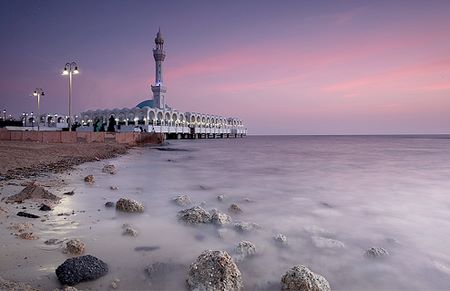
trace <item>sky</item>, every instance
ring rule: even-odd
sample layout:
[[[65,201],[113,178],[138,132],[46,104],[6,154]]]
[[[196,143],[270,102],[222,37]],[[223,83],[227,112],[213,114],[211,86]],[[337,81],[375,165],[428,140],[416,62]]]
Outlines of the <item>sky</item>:
[[[82,1],[0,0],[0,110],[7,109],[9,113],[36,112],[36,100],[31,94],[35,88],[43,88],[46,94],[41,101],[41,112],[68,114],[68,79],[60,74],[66,62],[77,61],[81,73],[74,78],[73,112],[97,109],[133,107],[141,101],[152,98],[151,85],[154,81],[154,63],[152,52],[156,32],[160,26],[165,41],[164,84],[167,88],[166,101],[170,106],[181,111],[191,111],[242,118],[251,134],[377,134],[450,133],[450,1],[346,1],[342,0],[330,1],[136,1],[132,0]]]

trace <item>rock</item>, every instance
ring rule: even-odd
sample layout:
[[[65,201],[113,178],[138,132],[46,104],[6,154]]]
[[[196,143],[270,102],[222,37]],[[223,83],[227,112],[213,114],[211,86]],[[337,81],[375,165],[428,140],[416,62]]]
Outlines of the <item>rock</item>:
[[[123,232],[122,235],[126,235],[130,236],[135,237],[138,235],[138,232],[134,229],[130,227],[126,227]]]
[[[17,216],[18,216],[30,218],[40,218],[40,216],[33,214],[32,214],[25,212],[21,212],[23,211],[19,212],[18,211]]]
[[[237,256],[235,256],[237,262],[238,261],[239,262],[250,256],[252,256],[256,254],[256,248],[254,244],[248,241],[243,241],[239,242],[235,250]]]
[[[102,276],[106,275],[108,271],[108,267],[106,263],[99,259],[93,256],[89,255],[78,257],[68,259],[61,265],[57,268],[55,272],[60,282],[67,285],[72,286],[81,282],[87,281],[94,280]]]
[[[41,211],[51,211],[52,209],[49,205],[45,204],[42,204],[39,209]]]
[[[238,214],[242,213],[242,209],[237,204],[233,203],[234,204],[231,204],[228,210],[231,213]]]
[[[143,212],[144,210],[144,205],[141,203],[131,199],[125,198],[121,198],[117,201],[116,206],[116,210],[120,210],[121,211],[134,213],[139,212]]]
[[[34,233],[24,232],[26,233],[22,233],[17,236],[21,239],[28,240],[35,240],[40,238],[36,236],[32,234]]]
[[[378,258],[382,257],[387,256],[389,255],[388,250],[387,252],[384,248],[378,247],[371,247],[370,249],[366,250],[365,255],[366,257],[371,258]]]
[[[116,186],[110,186],[110,189],[113,190],[117,190],[120,189]]]
[[[261,226],[255,223],[241,222],[236,222],[234,225],[235,229],[239,232],[251,232],[256,231],[262,228]]]
[[[230,216],[215,209],[213,209],[210,211],[211,215],[211,222],[219,226],[223,226],[232,222],[232,220]]]
[[[51,238],[53,239],[49,239],[45,241],[44,240],[44,244],[49,245],[55,245],[63,243],[64,242],[60,240],[55,238]]]
[[[72,196],[75,194],[74,191],[67,191],[69,192],[64,192],[63,195],[67,195]]]
[[[225,199],[224,195],[218,195],[217,198],[218,201],[223,201]]]
[[[84,253],[85,247],[85,243],[78,239],[71,239],[73,240],[69,240],[66,244],[66,247],[65,252],[74,255],[79,255],[83,253]]]
[[[287,246],[287,237],[283,234],[278,234],[273,237],[273,238],[276,244],[280,246]]]
[[[191,208],[179,211],[178,214],[178,219],[185,222],[185,223],[190,224],[210,223],[211,221],[211,214],[200,206],[196,206]]]
[[[312,241],[314,245],[318,248],[327,248],[332,249],[343,248],[345,247],[344,243],[338,240],[333,239],[329,238],[326,238],[318,236],[312,236]]]
[[[184,207],[190,205],[192,203],[191,200],[189,196],[184,194],[185,195],[180,195],[172,199],[173,202],[178,205]]]
[[[105,203],[105,207],[110,208],[115,206],[115,203],[110,201],[109,201]]]
[[[117,170],[115,166],[111,164],[107,165],[105,165],[102,169],[102,171],[103,173],[107,173],[113,175],[117,173]]]
[[[85,177],[84,180],[86,183],[90,183],[90,184],[94,183],[95,180],[93,175],[89,175]]]
[[[70,286],[66,286],[62,289],[55,289],[52,291],[83,291],[81,290],[80,290],[74,287]]]
[[[6,198],[6,202],[13,203],[13,202],[20,203],[24,202],[25,200],[32,199],[42,199],[49,200],[55,202],[59,202],[61,198],[60,198],[46,190],[43,187],[36,183],[31,183],[27,186],[19,193]]]
[[[241,290],[243,287],[243,283],[240,271],[228,253],[223,251],[218,251],[206,250],[197,258],[195,262],[190,265],[188,273],[187,284],[189,290],[225,290],[230,291]]]
[[[116,278],[116,279],[113,280],[110,285],[112,287],[110,288],[116,289],[118,288],[118,284],[120,281],[120,280]]]
[[[282,290],[289,291],[332,291],[328,282],[323,276],[316,274],[303,265],[298,265],[287,271],[285,275],[281,278]]]
[[[20,233],[25,231],[28,230],[32,229],[33,226],[34,225],[28,222],[26,223],[22,223],[12,224],[12,225],[8,227],[8,229],[13,230],[14,230]]]

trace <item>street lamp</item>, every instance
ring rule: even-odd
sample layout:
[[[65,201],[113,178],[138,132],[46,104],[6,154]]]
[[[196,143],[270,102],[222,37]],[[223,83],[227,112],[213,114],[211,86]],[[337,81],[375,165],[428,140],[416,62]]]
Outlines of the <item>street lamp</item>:
[[[7,111],[5,108],[3,111],[3,119],[5,122],[6,119],[6,115]]]
[[[75,61],[70,63],[66,63],[63,70],[62,75],[68,75],[69,77],[69,85],[68,92],[69,96],[68,113],[68,123],[69,131],[71,131],[72,117],[71,111],[72,91],[72,75],[75,74],[79,74],[78,67],[78,66]]]
[[[37,102],[38,116],[38,120],[37,124],[38,128],[38,132],[40,129],[40,97],[45,95],[45,94],[42,88],[36,88],[34,92],[33,91],[33,96],[37,97]]]

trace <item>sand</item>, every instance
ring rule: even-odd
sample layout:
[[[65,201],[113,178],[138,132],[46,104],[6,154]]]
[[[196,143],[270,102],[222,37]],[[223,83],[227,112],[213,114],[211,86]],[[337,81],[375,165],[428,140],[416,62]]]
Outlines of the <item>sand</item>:
[[[95,143],[87,144],[47,144],[32,142],[0,141],[0,179],[26,178],[31,177],[47,172],[62,172],[84,162],[97,160],[107,158],[111,158],[126,152],[128,146],[124,145],[114,144]]]

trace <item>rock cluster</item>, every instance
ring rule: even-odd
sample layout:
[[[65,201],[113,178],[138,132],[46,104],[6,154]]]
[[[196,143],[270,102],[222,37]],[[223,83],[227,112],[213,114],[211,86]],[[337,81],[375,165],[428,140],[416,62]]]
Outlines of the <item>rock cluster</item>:
[[[232,221],[231,217],[230,216],[215,209],[212,209],[211,212],[211,222],[219,226],[223,226],[231,223]]]
[[[376,258],[383,257],[389,255],[389,254],[384,248],[378,247],[371,247],[370,249],[366,250],[365,255],[366,257],[371,258]]]
[[[90,183],[90,184],[94,183],[95,180],[93,175],[89,175],[85,177],[84,180],[86,183]]]
[[[120,198],[116,203],[116,210],[122,211],[125,212],[129,212],[133,213],[136,212],[143,212],[144,210],[144,205],[141,203],[132,199],[126,198]]]
[[[179,211],[178,214],[178,219],[188,224],[193,224],[210,223],[211,221],[211,214],[200,206],[196,206],[191,208]]]
[[[241,290],[243,287],[243,283],[240,271],[228,253],[223,251],[218,251],[206,250],[197,258],[195,262],[190,265],[188,273],[187,284],[189,290],[223,290],[232,291]]]
[[[297,265],[299,266],[295,266],[288,271],[283,276],[281,280],[282,290],[289,291],[331,291],[330,285],[326,279],[320,275],[316,274],[306,267],[302,265]]]
[[[102,169],[102,171],[103,173],[107,173],[113,175],[117,173],[117,170],[115,166],[111,164],[107,165],[105,165]]]
[[[180,206],[185,207],[191,204],[192,203],[190,197],[188,195],[184,194],[185,195],[180,195],[172,199],[172,201],[176,204]]]
[[[81,282],[86,281],[94,280],[102,276],[106,275],[108,271],[108,267],[106,263],[99,259],[93,256],[89,255],[78,257],[68,259],[55,270],[55,272],[60,282],[67,285],[72,286]]]
[[[73,255],[81,255],[83,252],[84,254],[85,247],[85,243],[83,242],[79,239],[70,239],[66,244],[65,252],[70,254]]]

